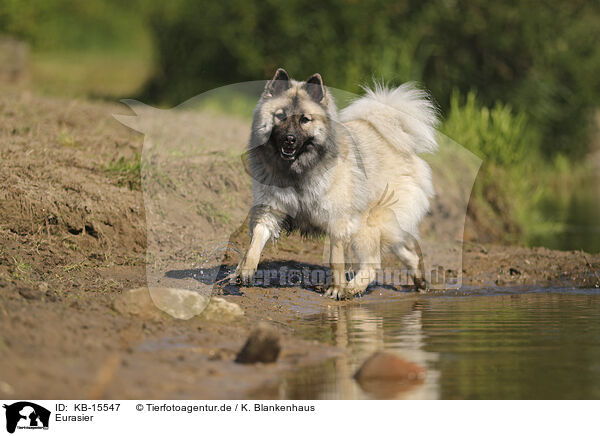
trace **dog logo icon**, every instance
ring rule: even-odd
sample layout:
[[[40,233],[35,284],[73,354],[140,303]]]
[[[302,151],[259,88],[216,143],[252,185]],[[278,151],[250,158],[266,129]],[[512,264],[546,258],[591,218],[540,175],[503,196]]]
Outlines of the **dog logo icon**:
[[[6,410],[6,428],[9,433],[14,433],[16,429],[48,429],[51,412],[43,407],[31,402],[22,401],[7,405],[2,405]]]

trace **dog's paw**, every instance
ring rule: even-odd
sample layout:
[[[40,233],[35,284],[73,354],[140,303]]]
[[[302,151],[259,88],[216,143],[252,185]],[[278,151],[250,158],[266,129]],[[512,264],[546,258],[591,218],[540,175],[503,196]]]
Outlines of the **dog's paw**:
[[[355,294],[354,290],[351,288],[341,288],[338,293],[337,296],[337,300],[348,300],[353,298]]]
[[[228,284],[233,285],[239,285],[241,284],[241,280],[236,270],[234,273],[232,273],[225,278],[224,282],[228,282]]]
[[[359,296],[365,292],[367,288],[367,285],[364,285],[359,282],[356,282],[354,279],[350,281],[345,289],[345,292],[341,299],[350,299],[356,296]]]
[[[327,297],[332,298],[336,298],[337,296],[338,291],[339,287],[334,286],[330,286],[324,293],[324,296]]]
[[[413,280],[416,290],[416,291],[421,292],[425,292],[429,291],[429,283],[423,278],[414,277]]]
[[[335,286],[330,286],[324,294],[325,296],[335,300],[340,300],[351,299],[355,294],[352,289]]]
[[[239,285],[248,286],[250,285],[254,276],[256,272],[256,268],[238,267],[235,272],[229,276],[229,284],[235,285]]]
[[[324,294],[325,296],[335,300],[339,300],[343,298],[344,294],[345,294],[344,289],[338,286],[330,286]]]

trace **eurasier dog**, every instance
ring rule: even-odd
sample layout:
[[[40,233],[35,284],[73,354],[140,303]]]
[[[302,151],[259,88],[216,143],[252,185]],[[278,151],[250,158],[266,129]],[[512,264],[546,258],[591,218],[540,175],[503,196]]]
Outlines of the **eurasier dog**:
[[[375,278],[377,270],[381,268],[381,253],[384,248],[390,249],[407,268],[417,288],[426,287],[418,242],[418,225],[429,209],[429,200],[434,194],[429,165],[417,155],[422,152],[433,152],[437,147],[435,137],[436,109],[425,93],[408,84],[392,89],[377,84],[339,113],[332,97],[318,73],[303,83],[290,79],[285,70],[279,68],[274,77],[267,85],[255,109],[249,148],[249,166],[253,179],[253,205],[250,218],[251,245],[231,278],[232,282],[248,283],[255,273],[263,247],[270,238],[278,238],[282,230],[298,229],[302,232],[327,234],[330,239],[331,284],[325,294],[331,298],[344,299],[362,293]],[[353,252],[358,269],[351,281],[347,281],[345,273],[345,253]]]

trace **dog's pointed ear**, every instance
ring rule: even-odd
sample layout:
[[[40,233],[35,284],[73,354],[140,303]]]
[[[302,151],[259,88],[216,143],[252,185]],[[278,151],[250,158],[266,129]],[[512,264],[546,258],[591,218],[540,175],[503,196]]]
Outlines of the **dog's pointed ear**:
[[[306,91],[313,100],[317,102],[321,102],[324,97],[326,92],[321,75],[317,73],[308,78],[304,86]]]
[[[265,96],[270,97],[275,96],[285,91],[290,88],[290,79],[288,73],[282,68],[278,68],[272,80],[268,82],[265,88]]]

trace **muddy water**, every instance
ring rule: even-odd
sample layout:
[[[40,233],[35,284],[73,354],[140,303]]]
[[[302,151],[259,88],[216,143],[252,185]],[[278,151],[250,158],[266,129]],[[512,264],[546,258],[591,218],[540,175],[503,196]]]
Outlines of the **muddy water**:
[[[482,292],[470,295],[406,295],[381,302],[332,307],[325,313],[305,319],[296,329],[300,336],[333,344],[348,351],[343,356],[291,374],[279,388],[280,396],[290,399],[357,399],[380,398],[433,399],[600,399],[600,289],[570,290],[533,289],[525,291]],[[361,386],[351,378],[361,362],[374,351],[388,349],[428,369],[424,381],[407,383],[385,383]]]

